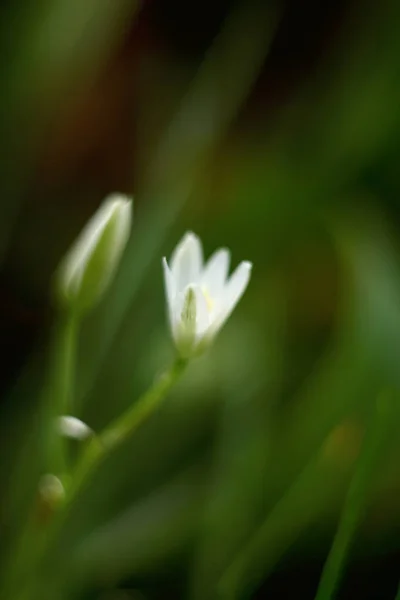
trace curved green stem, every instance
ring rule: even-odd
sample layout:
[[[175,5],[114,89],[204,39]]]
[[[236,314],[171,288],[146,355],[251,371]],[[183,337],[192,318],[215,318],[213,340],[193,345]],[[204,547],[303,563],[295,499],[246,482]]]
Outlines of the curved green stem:
[[[60,414],[70,413],[72,408],[74,408],[74,399],[73,395],[75,380],[75,375],[76,357],[78,336],[79,324],[79,320],[77,316],[73,314],[69,314],[62,325],[59,368],[58,372],[59,388],[58,410]]]
[[[75,375],[75,368],[79,322],[75,315],[69,313],[62,316],[57,328],[52,346],[52,354],[50,360],[50,375],[44,390],[43,413],[43,453],[44,471],[62,478],[67,472],[67,462],[65,441],[58,431],[56,425],[56,419],[61,415],[70,412],[73,401],[73,391]],[[21,579],[30,580],[34,569],[37,546],[45,535],[45,527],[38,517],[38,497],[36,496],[32,507],[19,537],[11,554],[9,562],[4,572],[4,580],[2,584],[1,597],[14,597],[14,586],[18,585]]]
[[[74,404],[74,394],[76,359],[79,325],[79,319],[75,314],[69,313],[62,316],[56,336],[52,361],[51,378],[47,395],[45,422],[46,432],[45,442],[46,446],[45,450],[46,454],[45,459],[47,472],[60,476],[67,472],[66,441],[59,433],[56,426],[56,418],[66,414],[71,414]]]
[[[133,434],[142,423],[154,412],[185,370],[188,361],[177,358],[170,369],[157,379],[153,385],[124,413],[114,421],[98,436],[91,441],[78,464],[72,479],[71,486],[67,492],[67,497],[62,512],[66,512],[69,504],[71,504],[92,472],[101,460]]]
[[[187,365],[187,361],[178,358],[169,370],[156,380],[152,387],[147,391],[124,413],[107,427],[102,433],[91,440],[73,472],[69,486],[66,486],[66,495],[63,503],[59,508],[48,528],[47,535],[43,536],[41,545],[36,548],[36,567],[40,568],[40,564],[54,542],[80,492],[96,469],[104,458],[133,434],[141,425],[158,407],[174,385],[182,375]]]

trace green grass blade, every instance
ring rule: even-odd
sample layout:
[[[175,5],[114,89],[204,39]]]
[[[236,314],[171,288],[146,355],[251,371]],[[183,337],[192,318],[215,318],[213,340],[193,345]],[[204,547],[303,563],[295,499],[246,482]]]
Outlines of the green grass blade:
[[[334,596],[340,582],[352,540],[363,515],[373,474],[377,465],[381,447],[391,418],[391,412],[388,407],[387,399],[384,395],[378,401],[365,435],[365,439],[361,451],[347,495],[336,534],[324,568],[315,600],[331,600]]]

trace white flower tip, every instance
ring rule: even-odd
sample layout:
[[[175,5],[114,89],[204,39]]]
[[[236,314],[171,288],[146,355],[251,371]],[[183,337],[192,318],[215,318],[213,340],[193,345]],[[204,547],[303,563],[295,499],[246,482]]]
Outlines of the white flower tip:
[[[93,434],[93,430],[89,426],[79,419],[75,417],[71,416],[60,416],[57,421],[57,427],[60,434],[66,437],[82,441],[86,439]]]
[[[120,234],[122,234],[122,238],[128,239],[126,238],[129,236],[131,223],[133,216],[133,197],[127,196],[123,194],[119,193],[113,193],[108,196],[104,202],[104,204],[109,205],[111,213],[114,214],[118,211],[120,220],[122,226],[120,230]]]
[[[113,211],[118,211],[121,216],[121,222],[125,220],[125,231],[128,233],[125,235],[129,235],[130,228],[133,217],[133,197],[126,196],[121,194],[113,194],[109,197],[111,203],[113,207]]]
[[[104,203],[115,206],[116,207],[127,208],[131,209],[133,202],[133,197],[118,192],[114,192],[105,197]]]
[[[191,231],[187,231],[184,236],[183,239],[183,241],[196,241],[199,239],[197,235],[193,232]]]
[[[133,201],[133,197],[128,195],[117,192],[115,192],[111,194],[110,193],[109,198],[113,199],[114,202],[119,202],[124,205],[131,205]]]
[[[202,245],[201,244],[200,238],[193,232],[191,231],[187,231],[184,235],[179,246],[179,247],[181,251],[189,251],[197,248]]]
[[[253,267],[253,263],[249,261],[243,261],[242,263],[243,267],[249,271],[251,271]]]

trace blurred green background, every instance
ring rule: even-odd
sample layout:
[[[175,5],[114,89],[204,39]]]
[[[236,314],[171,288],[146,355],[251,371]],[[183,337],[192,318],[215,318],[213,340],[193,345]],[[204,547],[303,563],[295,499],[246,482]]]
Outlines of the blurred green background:
[[[161,258],[169,255],[185,231],[194,230],[203,240],[206,257],[219,245],[231,248],[233,265],[246,258],[255,264],[249,289],[208,354],[194,362],[162,407],[94,476],[65,525],[46,570],[41,598],[111,600],[218,599],[224,573],[250,547],[247,564],[236,573],[237,598],[313,598],[368,422],[379,396],[386,393],[392,413],[338,598],[393,599],[400,574],[400,253],[400,5],[398,0],[317,2],[313,0],[185,2],[178,0],[7,0],[0,7],[0,324],[1,364],[0,552],[4,562],[32,503],[40,471],[40,392],[52,352],[52,333],[57,322],[51,294],[52,274],[64,252],[107,193],[118,191],[135,195],[135,217],[131,240],[112,290],[85,322],[80,341],[76,414],[98,431],[138,397],[172,358],[173,350],[166,321]]]

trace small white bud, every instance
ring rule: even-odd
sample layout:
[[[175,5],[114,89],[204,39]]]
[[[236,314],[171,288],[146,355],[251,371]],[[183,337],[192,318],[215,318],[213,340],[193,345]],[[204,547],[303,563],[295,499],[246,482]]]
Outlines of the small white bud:
[[[62,261],[58,270],[56,278],[57,292],[63,306],[81,313],[88,310],[97,303],[112,281],[130,234],[132,215],[132,200],[120,194],[112,194],[105,200],[97,211],[88,222]]]
[[[65,492],[63,484],[59,478],[52,474],[46,474],[41,477],[39,484],[39,491],[41,499],[49,506],[54,506],[58,504],[63,500],[65,496]]]
[[[60,434],[66,437],[82,441],[90,437],[93,433],[92,429],[85,423],[79,419],[75,417],[71,416],[62,416],[57,419],[57,427]]]

